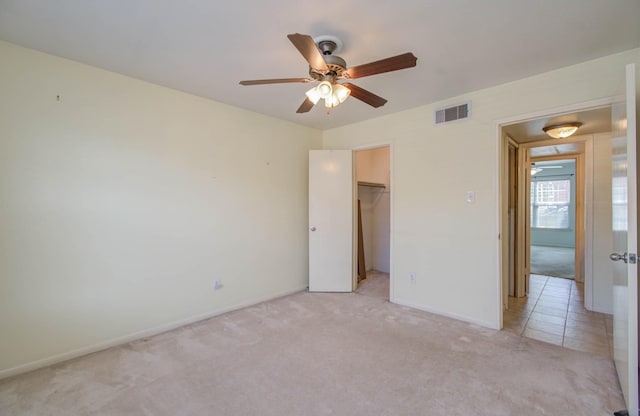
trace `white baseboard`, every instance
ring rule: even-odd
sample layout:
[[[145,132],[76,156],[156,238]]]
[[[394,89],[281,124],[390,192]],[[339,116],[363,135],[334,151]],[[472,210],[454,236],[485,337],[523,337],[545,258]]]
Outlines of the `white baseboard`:
[[[224,308],[218,309],[194,316],[122,336],[70,351],[55,355],[3,370],[0,370],[0,380],[72,359],[120,345],[159,334],[187,325],[211,318],[226,313],[276,299],[306,290],[306,286],[299,288],[245,302],[240,304]]]
[[[416,304],[412,302],[396,298],[389,300],[393,303],[400,305],[443,316],[465,322],[484,327],[491,329],[499,330],[501,329],[499,323],[480,320],[473,318],[444,311],[434,308],[426,307],[423,305]]]

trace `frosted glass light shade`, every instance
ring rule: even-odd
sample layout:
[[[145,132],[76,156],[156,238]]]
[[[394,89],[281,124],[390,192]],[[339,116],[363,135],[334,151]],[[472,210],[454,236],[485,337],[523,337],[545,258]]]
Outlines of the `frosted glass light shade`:
[[[544,132],[551,137],[558,139],[559,138],[566,138],[574,134],[577,130],[582,124],[578,122],[573,122],[571,123],[566,123],[549,126],[543,128]]]
[[[332,95],[333,91],[333,89],[331,83],[327,81],[323,81],[317,86],[317,90],[319,94],[320,98],[324,98],[325,100]]]
[[[319,93],[317,89],[317,87],[313,87],[305,93],[305,94],[311,102],[315,105],[320,99],[321,98]]]
[[[334,92],[333,94],[334,98],[334,102],[336,98],[339,103],[343,103],[347,98],[350,94],[351,92],[348,88],[343,86],[344,85],[336,84],[334,87]]]

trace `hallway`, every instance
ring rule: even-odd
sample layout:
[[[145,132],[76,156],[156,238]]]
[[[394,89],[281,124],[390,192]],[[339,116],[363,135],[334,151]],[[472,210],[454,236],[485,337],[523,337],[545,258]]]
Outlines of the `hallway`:
[[[584,308],[584,285],[576,281],[560,278],[538,275],[531,275],[529,296],[522,298],[509,297],[509,309],[504,311],[504,330],[530,338],[562,346],[569,349],[589,352],[612,359],[612,338],[613,319],[610,315],[589,311]]]

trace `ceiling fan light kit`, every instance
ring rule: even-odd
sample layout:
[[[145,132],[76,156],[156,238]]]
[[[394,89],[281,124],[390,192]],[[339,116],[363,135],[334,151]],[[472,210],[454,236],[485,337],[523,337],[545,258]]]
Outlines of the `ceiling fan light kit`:
[[[583,124],[579,122],[570,122],[566,123],[557,124],[549,126],[543,128],[543,131],[548,135],[553,138],[565,138],[569,137],[575,133],[580,126]]]
[[[310,36],[296,33],[287,36],[292,43],[309,63],[309,78],[289,78],[240,81],[240,85],[258,85],[282,83],[303,83],[319,81],[321,83],[307,91],[305,100],[298,109],[296,113],[307,113],[320,99],[324,99],[326,108],[330,109],[342,103],[350,96],[376,108],[385,104],[387,100],[349,82],[338,83],[339,80],[347,80],[404,69],[416,66],[417,58],[410,52],[355,67],[348,68],[345,59],[333,54],[342,50],[343,44],[339,39],[333,36],[325,35],[314,38]]]

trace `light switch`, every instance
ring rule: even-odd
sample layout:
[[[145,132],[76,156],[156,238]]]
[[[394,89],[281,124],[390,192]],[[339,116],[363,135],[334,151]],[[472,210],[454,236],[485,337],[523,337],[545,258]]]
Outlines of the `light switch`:
[[[470,203],[474,203],[476,198],[475,191],[467,191],[466,194],[466,202],[472,204]]]

